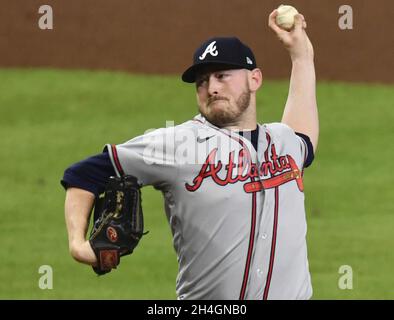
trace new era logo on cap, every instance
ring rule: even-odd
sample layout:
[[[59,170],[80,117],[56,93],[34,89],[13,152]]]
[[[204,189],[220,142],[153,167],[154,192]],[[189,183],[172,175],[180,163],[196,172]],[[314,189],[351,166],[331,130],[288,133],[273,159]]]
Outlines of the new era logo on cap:
[[[222,65],[227,68],[230,67],[236,69],[245,69],[252,70],[257,67],[254,55],[251,49],[240,41],[237,37],[215,37],[204,42],[195,52],[193,58],[193,65],[188,68],[182,75],[182,80],[190,83],[195,82],[196,75],[201,68],[207,65]]]

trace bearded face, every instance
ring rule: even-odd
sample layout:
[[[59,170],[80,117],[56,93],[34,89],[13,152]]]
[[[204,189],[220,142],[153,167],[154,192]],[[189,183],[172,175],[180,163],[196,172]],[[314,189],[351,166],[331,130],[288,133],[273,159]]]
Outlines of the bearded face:
[[[197,94],[197,99],[200,113],[211,123],[219,127],[224,127],[234,125],[243,115],[247,111],[250,104],[251,92],[248,83],[246,70],[240,69],[229,70],[207,71],[202,73],[196,78]]]

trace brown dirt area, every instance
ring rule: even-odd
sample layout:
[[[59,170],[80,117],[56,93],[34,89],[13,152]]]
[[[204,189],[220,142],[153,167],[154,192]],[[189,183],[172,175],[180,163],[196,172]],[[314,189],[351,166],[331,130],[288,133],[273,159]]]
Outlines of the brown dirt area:
[[[267,26],[268,14],[283,1],[272,0],[138,0],[78,0],[18,1],[0,0],[0,67],[46,67],[120,70],[129,72],[155,74],[178,74],[188,66],[195,48],[205,39],[219,35],[236,35],[253,49],[266,79],[288,78],[290,70],[290,61],[286,52]],[[345,2],[341,0],[298,0],[285,3],[294,5],[306,17],[308,24],[308,33],[314,45],[317,75],[319,80],[329,80],[394,83],[393,39],[391,21],[394,10],[394,0],[350,0]],[[41,30],[38,26],[38,8],[45,3],[53,7],[54,30]],[[339,7],[345,3],[353,7],[353,30],[342,30],[338,27]]]

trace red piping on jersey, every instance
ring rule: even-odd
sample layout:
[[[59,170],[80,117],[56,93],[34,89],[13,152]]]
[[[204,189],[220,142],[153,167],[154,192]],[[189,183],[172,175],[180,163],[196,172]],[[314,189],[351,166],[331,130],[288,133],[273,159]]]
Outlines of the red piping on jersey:
[[[243,301],[247,285],[247,279],[248,281],[251,260],[254,244],[254,240],[256,220],[256,192],[253,193],[252,202],[252,219],[250,236],[249,243],[249,247],[248,251],[247,260],[245,267],[243,282],[239,299]],[[271,138],[269,134],[267,132],[266,134],[267,144],[267,148],[264,154],[266,162],[268,162],[268,155],[269,147],[271,142]],[[254,177],[251,177],[251,182],[247,184],[255,185],[254,184],[262,185],[260,181],[254,181]],[[241,140],[241,144],[243,147],[243,144]],[[268,295],[268,290],[267,293]]]
[[[270,136],[266,131],[267,147],[267,148],[265,152],[264,153],[265,161],[267,162],[269,161],[268,156],[269,147],[271,142],[271,138]]]
[[[115,145],[111,145],[111,148],[114,161],[116,167],[120,175],[123,176],[124,174],[124,172],[119,161],[118,155],[117,152],[116,147]]]
[[[256,197],[257,197],[256,193],[253,193],[252,198],[252,210],[251,225],[249,241],[247,257],[245,267],[244,273],[243,280],[240,293],[239,300],[244,300],[249,275],[251,260],[253,252],[254,244],[255,233],[256,221]],[[231,138],[237,141],[244,148],[250,153],[248,149],[244,144],[242,140],[235,137],[222,130],[218,129],[218,130],[226,135]],[[268,134],[266,135],[268,142],[268,146],[269,146],[271,140]],[[256,182],[255,181],[254,177],[250,177],[252,183]],[[266,155],[267,160],[268,158],[268,148],[267,147]],[[201,122],[199,119],[193,119],[196,121]]]
[[[250,235],[249,241],[249,245],[247,257],[244,274],[241,290],[239,300],[244,300],[247,283],[249,276],[250,267],[252,254],[254,245],[255,230],[256,220],[256,193],[254,193],[252,199],[252,217]],[[251,177],[252,181],[255,179]]]
[[[255,233],[256,223],[256,197],[257,197],[256,193],[253,193],[252,200],[252,206],[251,225],[249,241],[247,257],[245,267],[244,273],[239,300],[244,300],[245,298],[245,293],[246,291],[250,268],[252,255],[253,253]],[[247,147],[246,147],[241,139],[236,139],[241,145],[243,148],[247,149],[249,153],[250,153]],[[254,177],[251,177],[251,183],[254,183],[255,181]]]
[[[275,187],[275,201],[274,216],[273,233],[271,245],[271,252],[270,257],[269,268],[265,287],[263,296],[263,300],[267,300],[268,296],[268,294],[271,282],[273,268],[274,264],[275,254],[276,243],[277,231],[278,220],[279,202],[279,187]]]
[[[256,221],[256,197],[257,197],[256,193],[253,193],[252,198],[252,210],[251,225],[249,241],[247,257],[245,267],[243,279],[240,293],[239,300],[244,300],[245,296],[245,293],[249,276],[251,260],[253,252],[254,244],[255,231]],[[238,142],[244,148],[250,153],[247,147],[242,140],[229,134],[225,132],[220,130],[220,131]],[[251,183],[254,183],[254,177],[251,177]]]

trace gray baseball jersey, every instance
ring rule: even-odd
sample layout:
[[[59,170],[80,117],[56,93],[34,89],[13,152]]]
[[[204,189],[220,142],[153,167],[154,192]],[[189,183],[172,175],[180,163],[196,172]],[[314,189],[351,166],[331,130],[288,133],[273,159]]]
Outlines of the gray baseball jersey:
[[[281,123],[259,125],[258,148],[257,152],[247,138],[229,130],[217,128],[199,114],[194,119],[173,127],[158,129],[119,145],[106,145],[116,172],[135,175],[142,185],[152,185],[163,192],[166,213],[173,235],[173,243],[178,257],[179,269],[176,285],[178,299],[308,299],[313,295],[307,257],[306,234],[307,230],[302,179],[302,170],[307,154],[307,147],[303,139],[297,136],[291,128]]]

